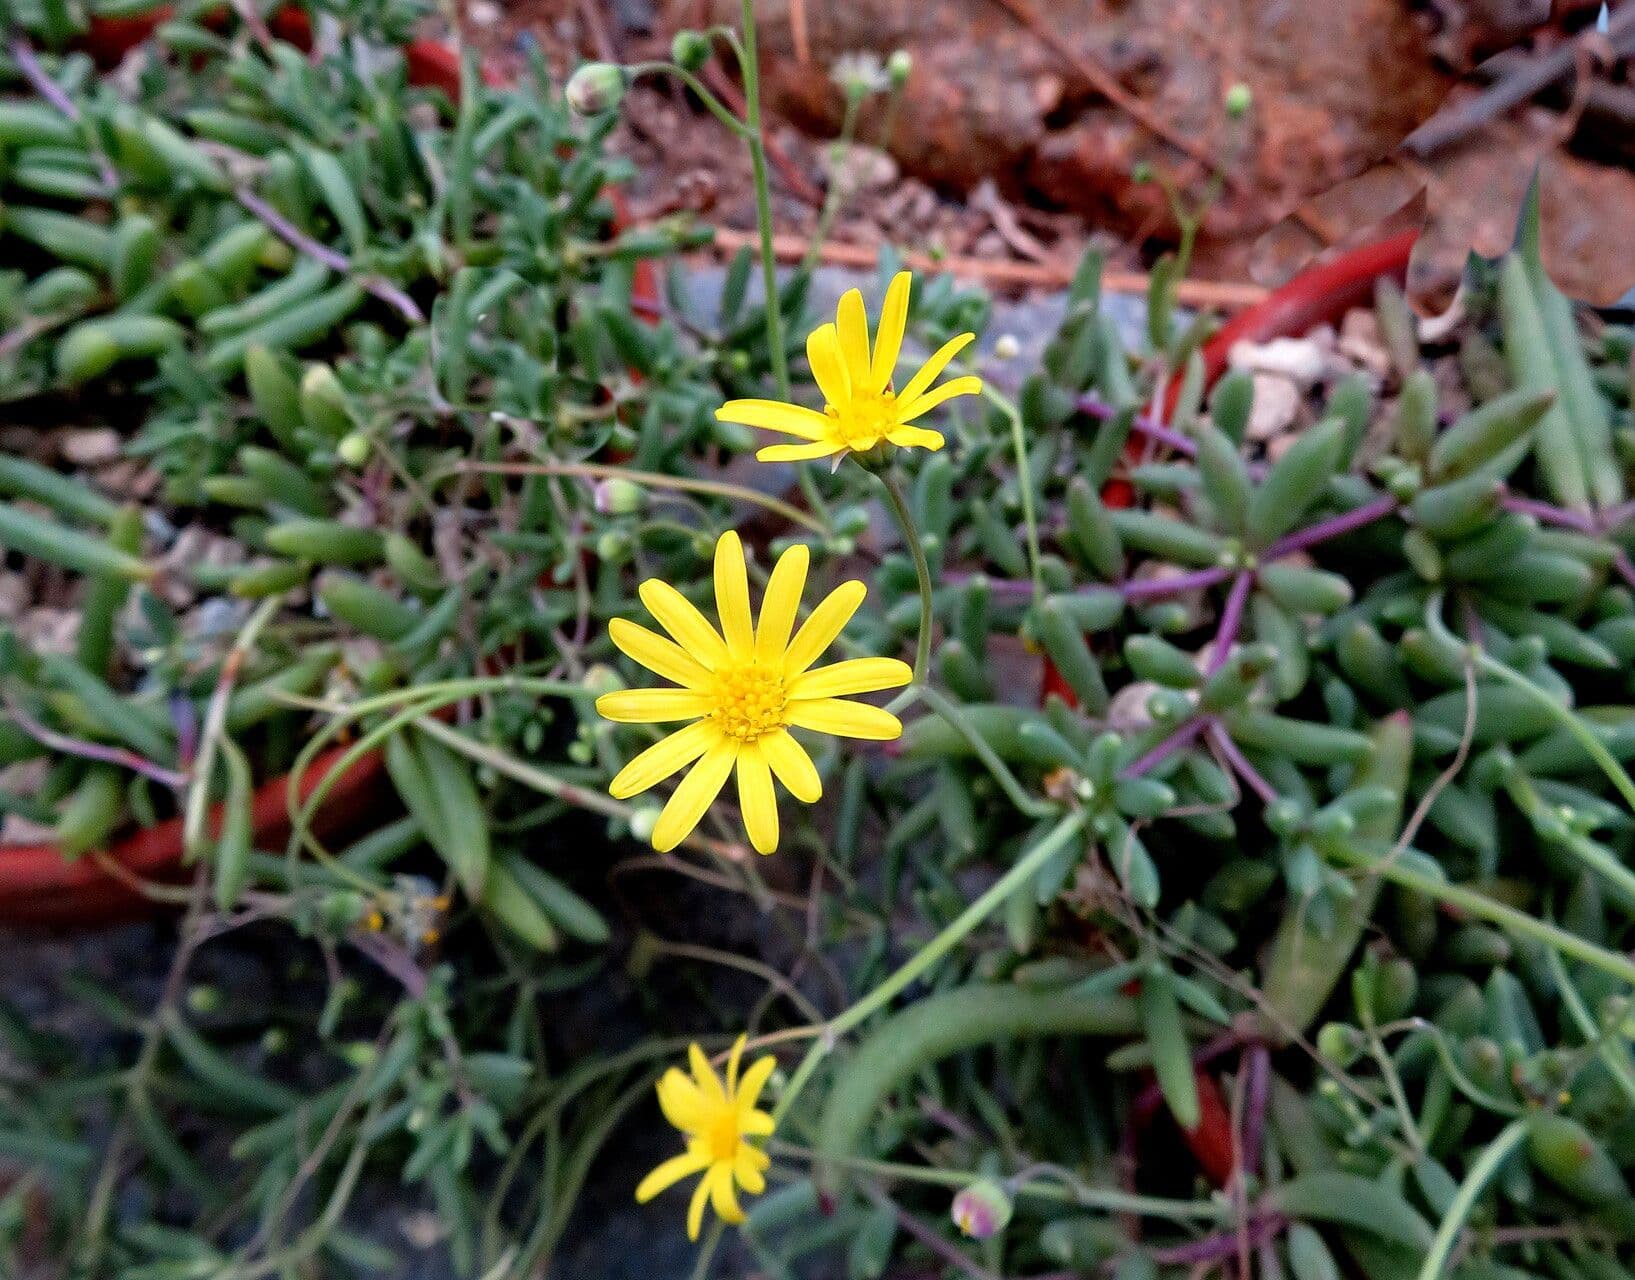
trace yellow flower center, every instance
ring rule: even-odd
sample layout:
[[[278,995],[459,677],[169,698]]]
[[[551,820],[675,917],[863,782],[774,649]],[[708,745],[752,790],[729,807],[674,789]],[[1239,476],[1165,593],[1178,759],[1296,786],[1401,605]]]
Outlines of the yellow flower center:
[[[741,1139],[736,1109],[726,1105],[711,1120],[703,1136],[707,1144],[713,1161],[720,1162],[730,1162],[735,1160]]]
[[[781,671],[752,664],[727,668],[716,671],[717,683],[713,718],[721,730],[730,737],[746,742],[753,742],[765,735],[786,727],[787,692]]]
[[[890,389],[877,393],[854,393],[846,405],[842,407],[827,405],[825,411],[833,423],[832,434],[836,440],[854,450],[867,450],[880,442],[897,424],[897,397]]]

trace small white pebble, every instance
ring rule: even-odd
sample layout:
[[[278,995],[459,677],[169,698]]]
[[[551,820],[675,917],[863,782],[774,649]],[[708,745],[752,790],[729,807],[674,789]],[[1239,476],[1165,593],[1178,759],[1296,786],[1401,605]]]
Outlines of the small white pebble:
[[[1285,432],[1295,421],[1301,401],[1301,392],[1294,382],[1283,376],[1258,372],[1253,377],[1254,394],[1253,405],[1246,431],[1248,439],[1257,443],[1266,441]]]

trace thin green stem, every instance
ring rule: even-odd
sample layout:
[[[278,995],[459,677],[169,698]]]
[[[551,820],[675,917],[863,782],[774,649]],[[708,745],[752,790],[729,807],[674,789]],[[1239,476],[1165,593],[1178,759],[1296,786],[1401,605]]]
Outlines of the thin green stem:
[[[1438,1280],[1447,1264],[1466,1221],[1483,1189],[1526,1136],[1527,1124],[1523,1118],[1511,1121],[1482,1153],[1459,1188],[1443,1219],[1418,1274],[1417,1280]]]
[[[866,1021],[937,964],[1006,901],[1014,890],[1034,876],[1067,842],[1082,832],[1088,816],[1079,810],[1065,815],[1056,826],[961,914],[869,994],[830,1021],[810,1047],[781,1096],[773,1116],[780,1122],[838,1039]]]
[[[1181,1221],[1225,1222],[1230,1212],[1228,1206],[1208,1201],[1188,1201],[1140,1195],[1068,1181],[1063,1170],[1065,1186],[1037,1181],[1021,1181],[1012,1188],[1015,1195],[1116,1212]],[[824,1155],[824,1163],[881,1177],[961,1189],[980,1176],[975,1172],[915,1166],[848,1155]],[[774,1141],[768,1146],[775,1154],[815,1160],[813,1151],[792,1143]]]
[[[832,166],[830,179],[817,225],[801,265],[802,272],[812,272],[817,265],[822,251],[845,196],[842,179],[851,150],[863,94],[854,90],[848,90],[841,129],[838,138],[831,146],[830,155],[836,158]]]
[[[726,1223],[716,1218],[712,1223],[701,1247],[690,1280],[705,1280],[709,1273],[714,1257],[724,1233]]]
[[[1414,870],[1387,856],[1376,856],[1361,848],[1337,844],[1328,851],[1343,861],[1376,874],[1515,933],[1529,938],[1600,969],[1625,982],[1635,984],[1635,962],[1568,931],[1480,893]]]
[[[700,100],[715,117],[736,136],[749,140],[751,135],[746,123],[740,120],[692,73],[674,63],[654,61],[635,64],[627,68],[627,73],[632,80],[643,75],[671,75],[681,80]]]
[[[928,677],[934,601],[930,570],[923,546],[904,495],[894,473],[888,470],[877,472],[915,567],[920,603],[920,620],[913,671],[916,683],[924,683]]]
[[[1024,428],[1019,410],[1012,401],[985,381],[982,394],[1004,414],[1010,427],[1021,498],[1035,602],[1042,601],[1045,592],[1042,571],[1042,558],[1034,491],[1030,473]]]
[[[774,244],[774,232],[760,95],[757,27],[752,0],[742,0],[742,75],[745,99],[745,126],[752,163],[765,295],[766,326],[772,366],[781,399],[791,401],[791,390],[779,297]]]
[[[1026,816],[1034,818],[1048,817],[1058,810],[1048,801],[1029,795],[991,745],[965,722],[959,707],[930,685],[917,686],[924,701],[956,730],[998,783],[1016,808]]]

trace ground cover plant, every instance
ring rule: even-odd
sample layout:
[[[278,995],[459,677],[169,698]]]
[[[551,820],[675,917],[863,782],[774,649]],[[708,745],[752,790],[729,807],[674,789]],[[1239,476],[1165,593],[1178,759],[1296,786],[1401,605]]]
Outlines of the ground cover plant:
[[[1189,239],[1155,271],[1143,341],[1120,337],[1088,256],[1037,368],[1019,368],[982,292],[894,270],[818,315],[810,269],[773,270],[753,26],[678,36],[673,62],[490,85],[469,57],[439,83],[416,73],[413,5],[336,2],[301,11],[183,9],[111,78],[96,70],[90,14],[11,0],[0,73],[0,405],[39,458],[0,458],[0,540],[29,594],[72,626],[9,626],[0,645],[0,799],[10,832],[100,872],[98,902],[148,902],[178,922],[151,1007],[81,982],[74,997],[108,1032],[94,1052],[4,1005],[0,1223],[12,1268],[137,1277],[392,1274],[402,1249],[361,1229],[362,1188],[384,1185],[434,1213],[437,1246],[462,1276],[546,1275],[584,1213],[583,1187],[634,1141],[664,1160],[618,1192],[697,1244],[693,1274],[890,1276],[1614,1277],[1629,1274],[1635,1065],[1630,1053],[1635,621],[1629,331],[1572,307],[1541,269],[1534,209],[1505,259],[1471,264],[1453,321],[1421,327],[1388,281],[1375,296],[1373,363],[1324,368],[1274,422],[1253,349],[1213,383],[1202,350],[1216,320],[1175,308]],[[734,260],[707,308],[681,277],[691,225],[624,226],[605,138],[635,75],[677,76],[752,150],[767,246]],[[195,975],[213,949],[243,935],[307,968],[288,999],[228,1002]],[[52,441],[81,426],[114,426],[146,489],[76,472]],[[122,839],[175,820],[178,863],[133,871]],[[714,57],[744,82],[742,117],[694,77]]]

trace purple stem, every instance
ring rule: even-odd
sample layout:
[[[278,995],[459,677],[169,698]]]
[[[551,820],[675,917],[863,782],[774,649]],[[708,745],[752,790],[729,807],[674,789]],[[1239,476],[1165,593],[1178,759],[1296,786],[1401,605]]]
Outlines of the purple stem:
[[[1138,414],[1132,421],[1132,429],[1189,457],[1196,455],[1197,448],[1195,443],[1184,435],[1161,423],[1150,415]],[[1101,422],[1109,421],[1115,414],[1113,407],[1094,395],[1087,394],[1080,397],[1076,406],[1079,411]]]
[[[1243,1243],[1255,1248],[1275,1238],[1287,1228],[1290,1221],[1279,1212],[1250,1217],[1242,1230],[1220,1232],[1183,1245],[1150,1251],[1152,1259],[1162,1265],[1182,1265],[1221,1262],[1235,1255]]]
[[[1601,512],[1600,522],[1602,529],[1609,531],[1630,520],[1635,517],[1635,500],[1622,502]]]
[[[241,188],[234,193],[238,202],[294,248],[306,255],[340,273],[349,274],[353,265],[347,256],[309,237],[271,205],[249,190]],[[411,297],[394,283],[377,277],[359,277],[359,284],[366,290],[399,312],[410,324],[424,324],[425,317]]]
[[[1506,510],[1514,513],[1532,516],[1542,523],[1573,529],[1580,532],[1593,533],[1597,531],[1597,522],[1591,516],[1566,510],[1542,501],[1506,493],[1501,499],[1501,506]]]
[[[1213,675],[1225,665],[1232,647],[1236,642],[1241,625],[1244,611],[1253,581],[1253,574],[1242,570],[1235,577],[1222,612],[1218,630],[1212,647],[1209,661],[1205,669],[1205,675]]]
[[[1394,497],[1382,496],[1350,511],[1320,521],[1274,542],[1267,550],[1262,559],[1269,562],[1363,527],[1393,513],[1398,508],[1398,501]]]
[[[1243,1068],[1246,1074],[1245,1103],[1240,1161],[1243,1172],[1251,1174],[1257,1173],[1260,1165],[1270,1087],[1270,1052],[1264,1044],[1256,1043],[1248,1047],[1244,1055]]]
[[[1230,570],[1223,568],[1207,568],[1170,576],[1135,580],[1119,584],[1117,589],[1131,602],[1162,598],[1196,589],[1205,589],[1225,581],[1231,574]]]
[[[1635,565],[1628,553],[1621,548],[1617,548],[1614,552],[1612,564],[1627,585],[1635,587]]]
[[[1150,771],[1172,755],[1186,746],[1202,732],[1212,721],[1212,717],[1198,717],[1187,721],[1166,738],[1123,770],[1121,776],[1128,778],[1138,777]]]
[[[46,71],[29,43],[20,38],[11,42],[10,48],[13,59],[24,76],[38,94],[70,121],[77,123],[81,120],[81,113],[76,105]],[[109,194],[115,193],[119,186],[118,175],[105,155],[98,151],[97,160],[99,175]]]
[[[6,712],[19,727],[44,746],[66,754],[113,764],[130,769],[175,790],[188,785],[188,775],[161,765],[129,750],[86,741],[57,733],[34,719],[8,696],[5,700]]]
[[[1211,724],[1209,736],[1211,742],[1227,760],[1242,781],[1248,785],[1266,805],[1271,805],[1280,798],[1276,790],[1252,765],[1218,722]]]

